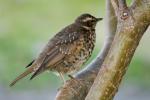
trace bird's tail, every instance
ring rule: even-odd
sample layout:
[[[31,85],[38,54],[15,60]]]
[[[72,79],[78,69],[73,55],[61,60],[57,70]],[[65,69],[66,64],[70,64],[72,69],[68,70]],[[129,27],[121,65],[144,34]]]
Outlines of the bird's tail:
[[[34,69],[33,66],[31,67],[29,67],[25,72],[20,75],[13,81],[12,82],[10,85],[10,87],[16,84],[16,82],[17,82],[21,79],[28,75],[28,74],[32,73]]]

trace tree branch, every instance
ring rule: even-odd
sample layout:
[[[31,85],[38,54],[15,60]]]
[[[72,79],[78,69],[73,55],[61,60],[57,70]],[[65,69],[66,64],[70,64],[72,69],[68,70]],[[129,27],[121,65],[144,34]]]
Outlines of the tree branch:
[[[118,0],[119,2],[119,9],[126,9],[127,7],[127,5],[126,0]]]
[[[113,42],[109,52],[103,63],[101,68],[95,80],[93,85],[88,94],[85,100],[112,100],[117,91],[118,91],[119,85],[123,77],[127,70],[129,63],[130,63],[136,49],[144,33],[150,24],[150,0],[147,0],[146,4],[144,1],[136,0],[140,2],[134,2],[138,4],[138,6],[137,7],[135,3],[131,6],[135,5],[135,7],[132,7],[126,11],[127,15],[126,19],[118,18],[118,24],[117,28],[116,35]],[[123,14],[123,13],[118,12],[118,13]],[[116,17],[120,17],[122,16],[118,16]],[[132,12],[133,14],[129,13]],[[110,0],[106,0],[108,1]]]
[[[119,11],[119,7],[118,0],[111,0],[111,3],[115,12],[115,13],[117,17],[117,12]],[[107,1],[108,3],[108,0]],[[109,2],[110,2],[110,1],[109,0]]]
[[[85,69],[75,75],[75,77],[77,80],[72,79],[67,81],[65,85],[61,88],[56,97],[56,100],[84,100],[89,90],[93,83],[95,78],[96,78],[98,72],[108,52],[111,45],[113,39],[116,32],[117,22],[116,15],[115,17],[114,11],[110,2],[108,0],[107,5],[107,9],[106,24],[107,28],[105,41],[103,47],[103,48],[96,59],[91,62]],[[81,81],[78,81],[79,80]]]

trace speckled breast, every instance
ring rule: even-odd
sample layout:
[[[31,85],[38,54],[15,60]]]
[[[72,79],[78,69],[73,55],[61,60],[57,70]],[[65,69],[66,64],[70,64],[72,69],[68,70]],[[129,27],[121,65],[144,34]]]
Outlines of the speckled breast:
[[[82,37],[78,42],[76,42],[78,46],[76,46],[76,49],[73,54],[66,56],[61,64],[60,63],[58,69],[56,68],[58,72],[67,73],[71,74],[79,70],[84,63],[88,60],[91,55],[94,48],[96,35],[95,32],[95,31],[91,32],[87,32],[89,33],[83,35],[83,39]]]

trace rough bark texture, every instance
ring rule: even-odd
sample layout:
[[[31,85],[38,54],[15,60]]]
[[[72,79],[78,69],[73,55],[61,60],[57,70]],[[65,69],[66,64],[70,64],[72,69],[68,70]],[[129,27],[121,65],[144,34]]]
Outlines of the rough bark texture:
[[[148,27],[150,23],[150,0],[139,0],[135,1],[131,7],[125,7],[126,5],[127,4],[123,1],[125,0],[120,0],[119,4],[116,8],[117,3],[114,1],[112,2],[116,3],[112,5],[115,7],[115,8],[118,20],[118,24],[117,28],[116,35],[113,42],[109,52],[98,74],[96,79],[85,100],[112,100],[117,91],[118,91],[119,85],[124,75],[127,70],[129,63],[130,63],[136,49],[144,33]],[[119,6],[122,5],[124,6]]]
[[[118,89],[118,88],[123,76],[124,75],[137,47],[141,39],[141,38],[148,27],[150,23],[150,0],[135,0],[132,5],[131,7],[127,7],[125,0],[107,0],[106,18],[107,22],[106,28],[107,28],[105,44],[104,44],[103,48],[97,58],[82,71],[78,73],[74,76],[76,79],[71,79],[67,81],[64,85],[58,92],[57,97],[56,95],[56,100],[112,100]],[[115,34],[115,39],[114,37]]]

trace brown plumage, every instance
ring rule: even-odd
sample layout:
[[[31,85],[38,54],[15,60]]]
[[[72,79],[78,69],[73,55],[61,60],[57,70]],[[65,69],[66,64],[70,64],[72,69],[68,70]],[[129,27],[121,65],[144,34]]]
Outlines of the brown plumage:
[[[33,74],[30,79],[32,79],[39,74],[45,71],[46,70],[55,71],[59,73],[60,73],[60,75],[67,73],[71,74],[72,73],[78,71],[82,65],[86,62],[91,55],[94,47],[95,41],[95,29],[96,23],[100,20],[102,20],[102,18],[96,18],[93,16],[89,14],[82,14],[76,19],[74,23],[66,27],[56,34],[48,43],[43,50],[36,59],[31,62],[31,63],[27,65],[27,70],[22,74],[15,79],[10,85],[11,86],[12,86],[19,80],[31,73],[33,73]]]

